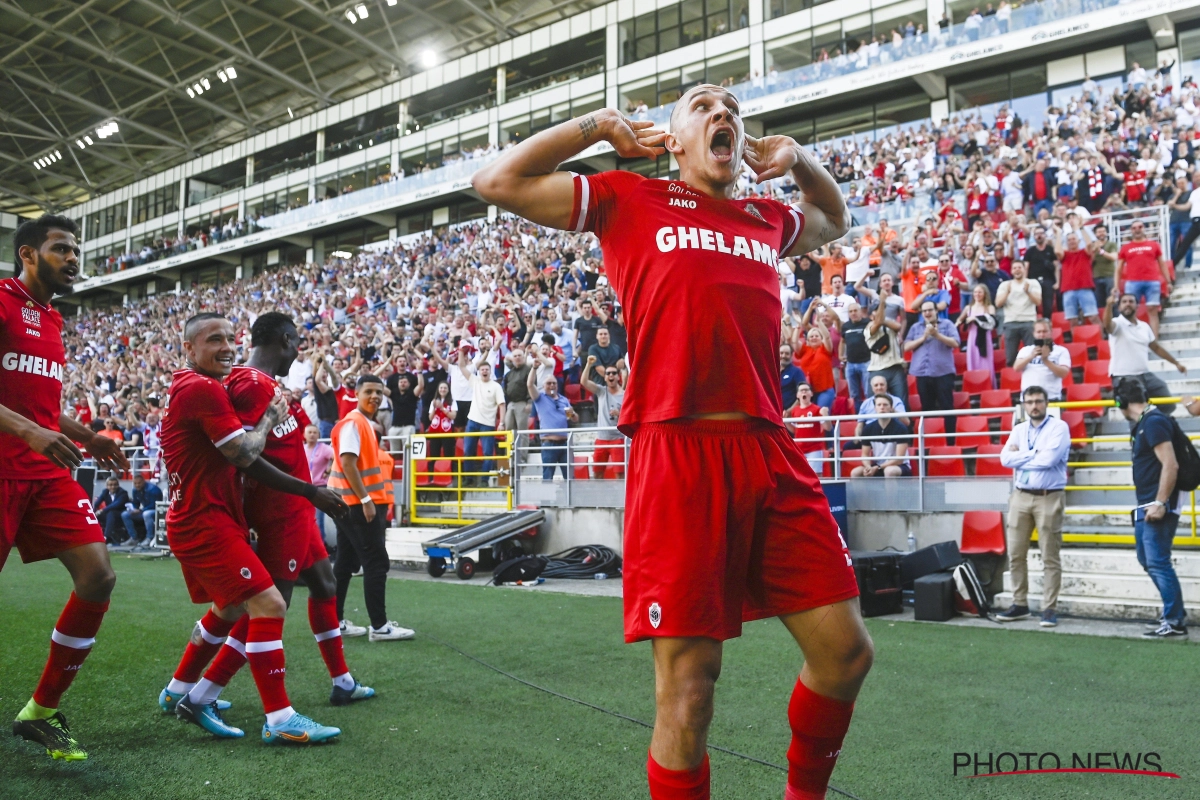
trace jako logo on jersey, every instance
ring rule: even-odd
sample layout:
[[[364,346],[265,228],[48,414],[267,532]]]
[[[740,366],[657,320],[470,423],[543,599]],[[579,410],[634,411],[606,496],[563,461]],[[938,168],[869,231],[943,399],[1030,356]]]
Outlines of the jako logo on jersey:
[[[298,429],[298,422],[294,415],[290,415],[287,419],[280,423],[272,429],[272,435],[280,439]]]
[[[0,360],[0,364],[5,370],[49,377],[62,383],[63,365],[40,357],[10,352],[4,354]]]
[[[661,608],[657,602],[655,602],[650,605],[648,614],[651,627],[658,630],[662,620],[662,615]]]
[[[240,575],[245,579],[249,580],[252,576],[251,570],[247,567],[243,567],[240,571]]]
[[[730,254],[766,264],[774,267],[778,259],[778,252],[760,241],[740,236],[734,236],[732,247],[726,245],[723,232],[693,227],[661,227],[656,234],[656,243],[660,252],[669,252],[675,249],[700,249]]]
[[[695,209],[698,203],[694,200],[673,197],[669,199],[669,206],[686,208],[691,209]]]

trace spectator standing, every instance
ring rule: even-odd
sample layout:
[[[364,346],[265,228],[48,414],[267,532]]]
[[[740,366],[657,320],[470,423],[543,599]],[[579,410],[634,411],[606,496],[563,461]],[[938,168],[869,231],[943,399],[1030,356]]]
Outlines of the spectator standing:
[[[1200,234],[1200,181],[1193,180],[1193,189],[1187,197],[1187,214],[1190,224],[1180,235],[1181,237],[1176,244],[1174,237],[1174,230],[1172,230],[1173,249],[1172,254],[1172,260],[1177,266],[1182,259],[1186,259],[1189,269],[1191,265],[1192,246]]]
[[[1106,304],[1102,320],[1104,328],[1108,333],[1111,353],[1109,371],[1115,391],[1126,382],[1134,382],[1141,386],[1147,397],[1153,398],[1172,396],[1168,385],[1150,370],[1148,356],[1151,351],[1174,365],[1179,372],[1186,374],[1188,368],[1181,363],[1160,344],[1152,328],[1136,316],[1138,301],[1135,295],[1127,293],[1120,295],[1115,287]],[[1159,410],[1168,415],[1176,408],[1173,404],[1160,405]],[[1113,315],[1114,305],[1119,313]]]
[[[1000,286],[1006,281],[1012,279],[1012,275],[1000,269],[997,255],[992,252],[976,255],[971,270],[971,274],[975,281],[987,287],[992,298],[998,298]]]
[[[447,436],[452,432],[459,410],[446,380],[438,383],[430,400],[428,433],[435,435],[428,439],[428,456],[430,460],[455,457],[457,437]]]
[[[595,334],[595,343],[585,351],[588,361],[594,361],[600,368],[615,367],[621,370],[625,369],[620,347],[612,342],[608,328],[603,326],[596,329]],[[586,368],[583,376],[593,381],[598,377],[588,374]]]
[[[782,342],[780,346],[780,374],[781,388],[784,408],[789,408],[795,403],[797,386],[806,379],[802,370],[794,364],[794,352],[792,346],[786,342]]]
[[[823,318],[824,304],[820,301],[816,301],[805,314],[813,316],[813,325],[808,328],[802,340],[797,336],[799,347],[799,364],[815,394],[818,405],[828,408],[832,405],[836,392],[832,361],[833,351],[832,338]]]
[[[1187,636],[1186,615],[1180,582],[1171,561],[1172,546],[1180,518],[1180,492],[1176,490],[1178,466],[1173,444],[1177,424],[1160,409],[1149,404],[1147,395],[1138,383],[1128,382],[1116,389],[1117,402],[1122,414],[1132,425],[1132,472],[1138,506],[1134,510],[1135,543],[1138,561],[1154,583],[1163,601],[1163,613],[1158,627],[1143,634],[1150,638],[1171,638]]]
[[[866,330],[866,337],[871,356],[868,366],[868,376],[872,384],[878,376],[885,379],[890,395],[908,400],[908,390],[906,364],[898,341],[904,325],[905,309],[902,299],[899,305],[892,304],[890,275],[880,279],[880,295],[872,305],[871,318]]]
[[[1093,229],[1095,240],[1089,244],[1089,249],[1092,254],[1092,272],[1097,308],[1107,302],[1108,295],[1112,290],[1118,251],[1117,244],[1109,238],[1107,227],[1102,224],[1097,224]]]
[[[336,454],[330,445],[320,441],[320,431],[316,425],[310,424],[305,427],[304,438],[304,445],[308,463],[311,483],[319,488],[327,486],[329,474],[336,459]],[[325,514],[321,509],[315,508],[317,529],[324,539],[325,533]]]
[[[467,435],[464,442],[464,472],[491,473],[495,465],[492,458],[496,450],[497,436],[485,435],[502,429],[505,416],[505,395],[497,382],[492,379],[492,368],[486,357],[490,348],[485,344],[473,372],[470,367],[465,350],[460,349],[458,369],[472,390],[472,399],[466,425],[466,434],[483,433],[483,437]],[[478,476],[467,475],[464,485],[473,486]],[[475,458],[477,450],[482,450],[483,461],[480,465]]]
[[[996,327],[996,310],[985,285],[977,284],[972,291],[972,302],[959,316],[955,324],[968,330],[966,346],[966,370],[986,370],[991,373],[993,385],[995,384],[995,367],[992,334]]]
[[[608,427],[617,428],[625,394],[621,372],[615,365],[603,368],[604,381],[598,384],[586,379],[582,383],[583,388],[595,396],[597,411],[597,427],[602,428]],[[618,431],[615,435],[611,433],[598,433],[594,443],[592,473],[594,478],[605,478],[607,469],[615,469],[614,477],[624,477],[626,436]],[[587,373],[594,366],[593,357],[589,357]]]
[[[998,621],[1007,622],[1029,618],[1027,556],[1032,532],[1036,527],[1044,567],[1041,626],[1053,627],[1057,624],[1056,605],[1061,585],[1061,547],[1067,477],[1067,463],[1071,447],[1069,426],[1063,421],[1048,414],[1048,395],[1043,387],[1031,385],[1022,392],[1022,401],[1027,419],[1015,425],[1000,456],[1001,463],[1014,471],[1014,490],[1010,496],[1007,523],[1007,543],[1014,586],[1012,607],[996,615]]]
[[[869,323],[861,306],[856,302],[852,301],[847,308],[848,320],[841,327],[840,355],[852,405],[855,409],[861,404],[867,394],[868,375],[871,353],[867,344],[866,330]]]
[[[1130,239],[1119,250],[1114,282],[1116,289],[1133,295],[1137,301],[1146,303],[1150,327],[1157,338],[1158,332],[1162,287],[1170,284],[1170,276],[1159,242],[1146,238],[1144,222],[1135,219],[1130,226]]]
[[[156,510],[156,504],[164,499],[162,492],[157,484],[146,481],[142,474],[136,473],[133,478],[133,491],[121,514],[122,521],[129,536],[128,541],[146,548],[152,547],[154,541]],[[144,540],[139,540],[134,519],[140,517],[143,523],[145,534]]]
[[[506,411],[503,425],[504,429],[512,431],[519,438],[520,432],[528,429],[530,414],[530,397],[526,385],[526,380],[532,367],[527,361],[524,350],[519,348],[513,350],[505,359],[507,367],[502,378]]]
[[[340,379],[325,361],[323,353],[314,352],[313,356],[314,366],[313,378],[314,382],[314,398],[316,402],[319,434],[319,438],[325,439],[329,437],[334,426],[340,417],[338,406],[337,390],[340,386]]]
[[[1050,166],[1046,158],[1038,158],[1032,168],[1022,173],[1022,183],[1025,202],[1031,205],[1033,217],[1035,220],[1042,210],[1052,211],[1054,203],[1054,188],[1057,182],[1058,174],[1058,168]]]
[[[1049,320],[1042,319],[1035,322],[1033,343],[1021,348],[1012,367],[1021,373],[1021,393],[1032,387],[1042,388],[1052,402],[1060,401],[1063,396],[1063,381],[1071,370],[1071,354],[1066,348],[1053,342],[1052,337],[1052,327]]]
[[[1093,255],[1081,246],[1080,235],[1072,230],[1064,235],[1060,230],[1055,248],[1059,265],[1055,288],[1062,292],[1062,304],[1064,313],[1068,320],[1077,320],[1085,318],[1089,324],[1097,324],[1099,316],[1093,277]]]
[[[1013,366],[1020,348],[1031,343],[1033,338],[1034,324],[1037,318],[1037,311],[1042,299],[1040,283],[1027,278],[1024,261],[1014,260],[1012,264],[1012,279],[1001,283],[997,291],[995,304],[998,309],[1003,309],[1004,318],[1003,329],[1006,353],[1006,362],[1009,367]]]
[[[954,379],[956,374],[953,355],[960,345],[958,331],[950,321],[938,318],[938,311],[932,300],[926,300],[921,306],[921,319],[908,331],[904,350],[913,352],[909,373],[915,377],[923,411],[953,410]],[[953,434],[956,429],[956,420],[952,415],[945,418],[946,433]]]
[[[1055,247],[1048,237],[1045,228],[1039,226],[1034,229],[1034,244],[1027,248],[1024,259],[1027,278],[1037,282],[1040,287],[1042,317],[1051,318],[1054,310],[1054,295],[1057,288],[1057,278],[1060,267]]]
[[[881,395],[873,397],[877,417],[864,425],[861,437],[871,447],[871,456],[863,459],[862,464],[851,471],[851,477],[912,477],[912,471],[907,452],[911,442],[911,430],[897,418],[881,418],[894,412],[890,395]]]
[[[424,390],[424,375],[416,375],[405,371],[395,373],[389,377],[387,382],[391,396],[393,415],[388,432],[391,437],[409,437],[416,432],[418,403]]]
[[[114,476],[107,479],[105,489],[97,496],[93,505],[96,517],[102,527],[105,538],[110,546],[121,544],[117,539],[116,535],[118,531],[122,530],[122,514],[126,509],[126,505],[129,501],[129,496],[125,489],[121,487],[118,479]]]
[[[786,424],[794,440],[798,442],[803,453],[818,474],[822,471],[820,463],[827,448],[825,437],[832,427],[832,423],[821,420],[829,415],[828,410],[814,403],[812,387],[806,382],[801,382],[797,388],[797,402],[785,411],[784,418],[790,420],[808,420],[804,422],[790,422]]]
[[[597,338],[596,333],[603,323],[599,317],[595,315],[594,304],[586,292],[579,301],[580,316],[574,320],[573,326],[576,333],[576,338],[581,356],[585,358]]]
[[[565,432],[570,422],[578,420],[577,415],[569,402],[558,393],[557,381],[552,378],[545,379],[540,392],[536,383],[536,371],[531,371],[527,377],[527,389],[537,415],[539,430],[555,432],[540,434],[540,456],[543,466],[543,481],[549,482],[553,481],[556,465],[560,468],[564,480],[569,480],[569,471],[570,466],[567,462],[567,436]]]

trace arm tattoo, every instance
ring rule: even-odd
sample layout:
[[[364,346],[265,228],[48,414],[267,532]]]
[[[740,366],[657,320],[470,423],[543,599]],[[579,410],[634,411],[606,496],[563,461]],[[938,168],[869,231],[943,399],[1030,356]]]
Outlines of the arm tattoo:
[[[598,126],[594,118],[594,115],[589,115],[579,122],[580,126],[585,141],[590,140],[597,130]]]

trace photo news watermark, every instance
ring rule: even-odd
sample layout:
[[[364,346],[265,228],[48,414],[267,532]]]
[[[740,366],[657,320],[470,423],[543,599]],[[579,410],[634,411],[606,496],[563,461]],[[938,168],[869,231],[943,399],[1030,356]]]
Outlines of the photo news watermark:
[[[1163,770],[1161,755],[1156,752],[1102,752],[1070,753],[1068,757],[1049,752],[1021,752],[979,753],[957,752],[953,754],[953,777],[975,778],[1043,774],[1123,774],[1139,776],[1180,779],[1179,774]]]

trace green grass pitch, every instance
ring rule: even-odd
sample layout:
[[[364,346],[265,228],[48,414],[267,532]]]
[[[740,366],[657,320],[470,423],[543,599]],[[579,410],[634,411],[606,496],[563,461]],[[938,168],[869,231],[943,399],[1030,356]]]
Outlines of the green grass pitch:
[[[340,798],[624,800],[646,797],[644,767],[649,730],[516,684],[421,635],[427,632],[533,682],[640,719],[653,719],[650,646],[622,644],[619,600],[491,588],[395,581],[389,584],[389,612],[418,631],[415,642],[369,644],[365,638],[347,640],[347,659],[355,675],[380,693],[368,703],[339,709],[328,706],[329,681],[308,627],[302,589],[286,627],[289,691],[296,708],[345,731],[337,744],[306,749],[265,747],[257,737],[263,719],[247,668],[224,695],[235,704],[226,717],[249,732],[244,741],[219,741],[158,711],[156,702],[200,610],[190,604],[176,563],[117,558],[118,588],[93,652],[62,707],[92,758],[76,765],[53,762],[31,745],[0,735],[0,795],[4,798]],[[877,649],[876,664],[862,695],[832,783],[864,800],[947,798],[1200,798],[1200,757],[1195,756],[1197,655],[1196,645],[868,621]],[[800,664],[798,652],[777,621],[748,624],[742,638],[728,643],[711,742],[781,765],[787,745],[786,703]],[[11,720],[29,696],[42,667],[50,631],[70,588],[65,571],[55,562],[23,566],[13,557],[0,579],[0,715]],[[1182,780],[1114,775],[1054,775],[968,779],[952,777],[954,752],[1159,752],[1164,770],[1181,774]],[[785,778],[778,770],[713,752],[713,797],[778,800]],[[361,586],[355,581],[348,606],[361,608]]]

